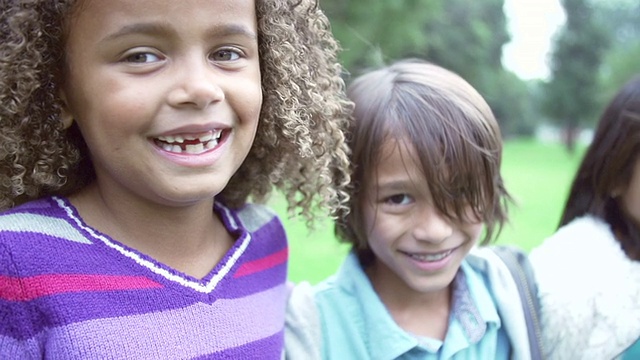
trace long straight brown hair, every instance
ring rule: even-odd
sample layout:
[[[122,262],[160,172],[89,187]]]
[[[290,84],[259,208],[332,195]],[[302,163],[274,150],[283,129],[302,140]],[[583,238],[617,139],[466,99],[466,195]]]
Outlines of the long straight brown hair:
[[[640,75],[637,75],[620,89],[601,115],[593,140],[584,157],[573,181],[559,226],[563,226],[577,218],[588,214],[601,219],[610,225],[622,247],[630,258],[640,259],[640,233],[638,228],[623,212],[616,197],[619,190],[627,187],[640,150]]]

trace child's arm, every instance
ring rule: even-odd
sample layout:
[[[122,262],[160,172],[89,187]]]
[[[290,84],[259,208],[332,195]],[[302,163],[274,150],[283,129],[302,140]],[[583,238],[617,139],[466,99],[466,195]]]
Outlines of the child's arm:
[[[25,290],[25,286],[18,275],[10,254],[4,245],[0,244],[0,359],[36,359],[42,356],[39,351],[39,345],[36,340],[38,331],[42,331],[41,323],[34,319],[35,307],[28,299],[28,295]]]
[[[299,359],[312,360],[321,358],[321,346],[322,340],[320,320],[318,312],[313,295],[313,289],[309,283],[304,282],[297,285],[289,284],[292,288],[289,299],[287,308],[285,334],[285,359]]]

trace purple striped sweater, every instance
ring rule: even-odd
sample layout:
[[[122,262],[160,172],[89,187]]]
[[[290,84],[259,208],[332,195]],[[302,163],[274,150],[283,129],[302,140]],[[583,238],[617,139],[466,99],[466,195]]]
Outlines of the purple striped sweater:
[[[287,243],[283,227],[274,213],[260,205],[247,205],[237,213],[216,202],[214,209],[221,217],[228,231],[238,240],[210,274],[200,280],[176,271],[110,238],[86,225],[75,209],[66,199],[53,197],[28,203],[0,214],[0,359],[280,359],[282,352],[286,290]]]

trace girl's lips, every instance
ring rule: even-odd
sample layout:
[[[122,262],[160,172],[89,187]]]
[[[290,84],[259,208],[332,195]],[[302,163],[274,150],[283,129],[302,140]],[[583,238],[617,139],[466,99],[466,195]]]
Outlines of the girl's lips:
[[[155,145],[170,153],[179,154],[198,155],[215,148],[218,144],[223,134],[223,130],[218,129],[194,134],[184,134],[160,136],[153,139]]]
[[[212,137],[207,141],[208,136],[202,137],[198,137],[193,140],[186,138],[182,134],[182,139],[175,139],[179,135],[174,135],[173,142],[166,142],[171,139],[164,135],[148,139],[155,150],[161,157],[178,166],[189,168],[203,168],[212,166],[222,158],[225,153],[225,149],[233,138],[231,129],[221,130],[218,138]],[[213,133],[210,135],[219,135]],[[181,143],[177,140],[183,140]],[[164,141],[159,138],[164,138]]]

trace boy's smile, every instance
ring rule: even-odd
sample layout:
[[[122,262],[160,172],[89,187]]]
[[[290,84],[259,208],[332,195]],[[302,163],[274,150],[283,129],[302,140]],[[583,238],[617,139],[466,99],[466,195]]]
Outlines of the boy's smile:
[[[133,195],[144,201],[171,206],[184,205],[205,200],[209,201],[222,190],[247,156],[256,133],[262,100],[255,7],[253,0],[196,0],[178,1],[138,0],[84,1],[68,24],[69,34],[67,42],[67,71],[61,95],[66,104],[65,113],[77,123],[88,146],[101,191],[111,197],[128,198]]]
[[[482,222],[453,221],[445,217],[435,208],[425,178],[420,169],[414,148],[405,142],[388,139],[381,148],[381,156],[372,174],[372,179],[367,187],[363,214],[368,243],[376,258],[368,273],[377,291],[393,288],[397,296],[430,296],[440,294],[448,294],[448,288],[459,268],[462,261],[479,237],[482,227]]]

